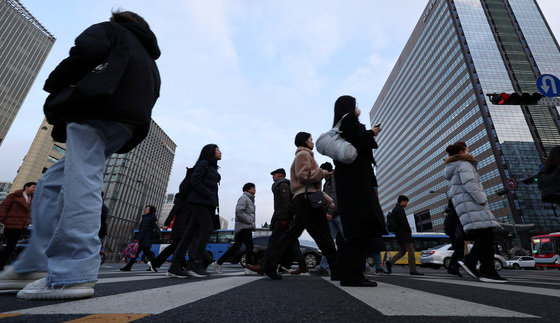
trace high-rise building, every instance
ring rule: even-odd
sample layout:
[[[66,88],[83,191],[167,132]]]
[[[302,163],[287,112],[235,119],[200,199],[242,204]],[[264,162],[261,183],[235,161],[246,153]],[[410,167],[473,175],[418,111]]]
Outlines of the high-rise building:
[[[2,144],[16,116],[38,73],[55,41],[55,37],[44,28],[18,0],[0,0],[0,120],[0,145]]]
[[[380,201],[385,214],[395,205],[398,195],[405,194],[411,198],[407,212],[414,214],[418,224],[426,225],[426,219],[431,219],[432,230],[443,231],[443,213],[447,203],[448,184],[443,176],[445,149],[451,143],[465,141],[478,162],[478,171],[489,199],[489,206],[499,221],[505,223],[534,224],[533,233],[560,231],[560,223],[553,215],[552,206],[541,202],[537,185],[530,185],[520,182],[538,172],[551,147],[560,144],[560,127],[558,109],[553,106],[494,106],[486,96],[491,93],[537,92],[536,79],[541,74],[560,75],[560,53],[558,44],[535,0],[430,0],[370,112],[371,125],[381,122],[383,129],[377,139],[380,148],[375,152]],[[497,196],[497,192],[507,187],[509,181],[511,189],[505,196]]]
[[[114,154],[107,160],[104,170],[104,203],[109,207],[108,228],[108,234],[104,243],[107,255],[118,257],[131,238],[133,230],[138,227],[145,205],[154,205],[160,215],[174,159],[176,145],[152,119],[148,136],[133,150],[125,154]],[[65,144],[52,141],[51,135],[52,127],[44,119],[24,160],[12,185],[12,191],[30,181],[38,181],[46,170],[64,156],[66,148]]]

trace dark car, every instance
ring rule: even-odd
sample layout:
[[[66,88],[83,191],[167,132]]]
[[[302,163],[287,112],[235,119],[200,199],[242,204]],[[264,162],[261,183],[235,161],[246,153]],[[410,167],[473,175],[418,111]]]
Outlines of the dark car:
[[[318,248],[309,245],[304,241],[300,240],[300,248],[308,268],[314,268],[320,263],[322,256],[321,252]],[[258,236],[253,238],[254,246],[253,251],[255,255],[255,262],[258,263],[263,259],[269,242],[270,236]],[[243,245],[228,261],[232,263],[240,263],[244,268],[246,263],[245,256],[245,246]],[[284,264],[289,264],[296,263],[293,256],[288,255],[289,258],[285,259],[280,263]]]

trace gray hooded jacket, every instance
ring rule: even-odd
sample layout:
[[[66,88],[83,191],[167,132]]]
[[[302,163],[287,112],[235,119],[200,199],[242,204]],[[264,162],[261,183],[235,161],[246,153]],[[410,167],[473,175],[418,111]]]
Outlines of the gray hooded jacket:
[[[465,232],[478,229],[495,228],[501,228],[501,225],[497,222],[488,205],[488,200],[481,183],[480,178],[475,166],[476,162],[473,156],[469,154],[459,154],[448,157],[445,161],[445,168],[444,173],[445,177],[449,182],[449,194]]]
[[[234,230],[236,233],[244,229],[248,229],[255,230],[255,211],[254,196],[247,192],[243,192],[243,195],[239,199],[237,203],[236,208],[235,215],[236,213],[235,222],[235,226]]]

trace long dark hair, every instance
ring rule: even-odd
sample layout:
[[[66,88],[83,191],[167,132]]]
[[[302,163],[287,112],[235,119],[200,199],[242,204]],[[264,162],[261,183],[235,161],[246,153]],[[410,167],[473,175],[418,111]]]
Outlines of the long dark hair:
[[[545,162],[545,165],[543,171],[544,173],[548,173],[560,166],[560,146],[556,146],[551,149],[551,150],[548,157]]]
[[[338,98],[335,103],[334,110],[334,116],[333,127],[340,121],[345,114],[350,113],[354,113],[356,106],[356,100],[353,96],[345,95]]]
[[[200,161],[204,160],[208,160],[210,164],[216,165],[217,167],[217,161],[215,156],[216,152],[216,149],[219,147],[215,144],[206,144],[202,149],[199,157],[195,165],[199,163]]]

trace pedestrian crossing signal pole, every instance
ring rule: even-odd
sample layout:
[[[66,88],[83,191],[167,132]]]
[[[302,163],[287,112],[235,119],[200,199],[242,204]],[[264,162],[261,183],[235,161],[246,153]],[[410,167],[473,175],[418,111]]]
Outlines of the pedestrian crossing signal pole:
[[[495,105],[539,105],[539,101],[543,98],[543,95],[539,93],[520,93],[522,94],[514,93],[494,93],[492,94],[488,94],[491,103]]]

